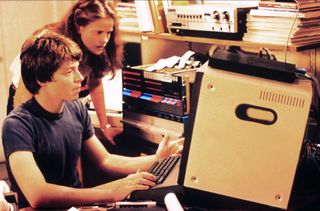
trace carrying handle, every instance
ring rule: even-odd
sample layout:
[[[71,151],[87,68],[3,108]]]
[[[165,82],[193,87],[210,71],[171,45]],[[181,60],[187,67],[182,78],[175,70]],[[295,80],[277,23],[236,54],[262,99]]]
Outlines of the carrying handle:
[[[277,60],[275,56],[271,54],[269,49],[267,48],[260,48],[258,55],[259,58],[262,58],[264,54],[262,53],[266,53],[265,54],[269,60],[275,60],[275,61]]]

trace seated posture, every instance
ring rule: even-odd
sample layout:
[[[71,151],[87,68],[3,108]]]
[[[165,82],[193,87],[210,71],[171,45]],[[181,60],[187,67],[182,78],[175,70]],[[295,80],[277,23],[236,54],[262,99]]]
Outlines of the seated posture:
[[[71,40],[59,34],[46,30],[27,39],[22,48],[21,55],[21,74],[26,87],[33,95],[32,99],[23,104],[11,113],[4,121],[2,137],[10,180],[12,184],[12,188],[18,195],[19,208],[31,207],[38,208],[67,207],[123,200],[134,190],[144,190],[155,185],[155,176],[146,172],[154,162],[164,157],[181,152],[183,138],[178,140],[170,141],[166,138],[160,143],[155,155],[139,157],[125,157],[109,153],[96,137],[87,111],[83,105],[77,100],[80,90],[83,77],[77,68],[82,56],[80,48]],[[85,153],[102,172],[123,175],[123,178],[91,188],[82,188],[77,169],[77,164],[81,153]]]
[[[57,22],[48,24],[42,28],[50,30],[66,36],[76,42],[83,52],[82,59],[79,64],[79,70],[84,78],[79,96],[84,97],[90,94],[99,122],[102,134],[107,141],[112,145],[116,145],[114,138],[118,135],[122,133],[122,128],[111,126],[108,122],[105,103],[104,86],[102,79],[106,74],[108,78],[113,78],[122,66],[122,42],[120,38],[118,17],[116,16],[115,5],[116,1],[104,0],[75,0],[73,4],[63,17],[62,19]],[[28,91],[20,78],[20,69],[19,60],[16,59],[10,68],[13,74],[12,84],[8,101],[8,112],[17,107],[23,102],[27,102],[33,95]]]

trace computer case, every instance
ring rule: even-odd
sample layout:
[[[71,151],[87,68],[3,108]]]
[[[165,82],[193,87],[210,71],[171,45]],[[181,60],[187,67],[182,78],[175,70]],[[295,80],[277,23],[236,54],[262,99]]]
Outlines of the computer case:
[[[182,183],[185,187],[210,192],[281,208],[287,208],[295,175],[308,118],[312,95],[311,81],[305,80],[297,80],[291,84],[208,67],[203,67],[204,72],[201,85],[197,107],[194,118],[191,139],[184,177]]]
[[[204,64],[197,74],[193,95],[189,129],[187,130],[185,143],[180,166],[177,180],[170,178],[173,191],[177,191],[181,194],[186,194],[189,190],[207,195],[215,195],[243,201],[250,203],[263,205],[286,209],[288,205],[298,163],[308,118],[312,96],[311,82],[307,80],[296,79],[292,84],[209,67],[208,64]],[[145,192],[149,198],[156,193],[165,193],[170,192],[170,185],[166,180],[166,184],[159,188],[153,188]]]

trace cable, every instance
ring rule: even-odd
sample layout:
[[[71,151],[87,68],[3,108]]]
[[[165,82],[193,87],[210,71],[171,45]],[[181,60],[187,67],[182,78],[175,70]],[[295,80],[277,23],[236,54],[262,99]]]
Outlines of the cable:
[[[296,71],[296,77],[300,79],[306,79],[312,81],[314,97],[314,109],[316,116],[317,129],[314,137],[313,137],[315,140],[311,140],[310,143],[312,143],[316,142],[317,137],[318,139],[320,134],[319,128],[320,124],[320,112],[319,108],[320,108],[319,102],[320,96],[320,86],[319,82],[317,78],[314,74],[310,74],[306,72],[303,73],[302,71]]]
[[[288,36],[285,48],[285,64],[287,61],[287,53],[288,49],[289,41],[291,37],[291,34],[295,25],[298,15],[299,15],[300,5],[298,1],[299,0],[293,0],[296,2],[297,6],[297,11],[292,25],[289,33]]]
[[[308,73],[303,74],[299,73],[296,73],[296,77],[298,78],[311,80],[312,81],[314,85],[316,90],[315,89],[318,99],[320,99],[320,85],[318,80],[316,76],[312,74],[313,75],[309,75]]]

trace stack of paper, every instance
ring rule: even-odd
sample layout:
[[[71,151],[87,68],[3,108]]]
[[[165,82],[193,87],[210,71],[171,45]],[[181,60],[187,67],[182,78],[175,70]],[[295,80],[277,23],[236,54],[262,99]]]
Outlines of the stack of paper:
[[[139,29],[137,14],[135,5],[134,3],[119,2],[117,5],[116,10],[119,17],[119,29],[125,31],[132,31],[137,32],[141,31]]]
[[[285,45],[303,46],[320,43],[320,1],[307,1],[299,1],[299,5],[294,2],[286,2],[260,1],[258,9],[252,9],[247,16],[247,31],[244,36],[243,41],[249,41]]]

